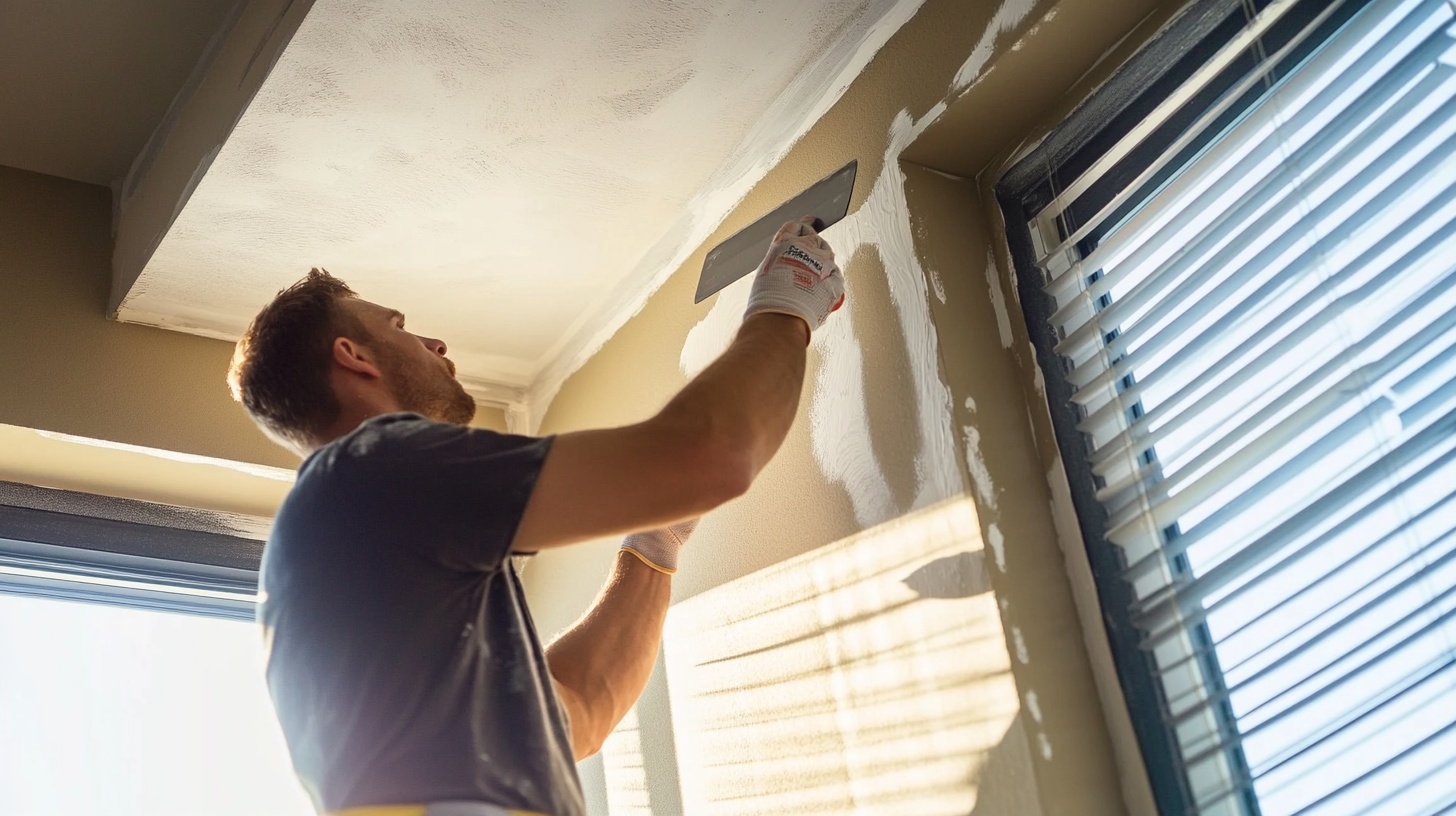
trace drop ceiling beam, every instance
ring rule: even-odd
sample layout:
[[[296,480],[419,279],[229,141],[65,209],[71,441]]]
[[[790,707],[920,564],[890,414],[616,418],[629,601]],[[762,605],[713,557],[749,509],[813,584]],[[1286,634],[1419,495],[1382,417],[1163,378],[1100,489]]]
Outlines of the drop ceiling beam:
[[[114,196],[112,282],[107,314],[114,319],[151,257],[308,12],[314,0],[239,0],[216,34],[163,119],[146,144]]]

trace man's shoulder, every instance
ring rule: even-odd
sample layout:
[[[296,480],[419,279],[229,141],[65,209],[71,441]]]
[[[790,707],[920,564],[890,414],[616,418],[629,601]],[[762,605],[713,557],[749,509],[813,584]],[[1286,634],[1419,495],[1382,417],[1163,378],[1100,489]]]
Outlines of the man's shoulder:
[[[421,426],[433,424],[422,416],[402,413],[377,416],[366,421],[349,433],[317,449],[301,464],[294,484],[280,508],[278,520],[298,516],[299,512],[315,509],[321,504],[331,505],[328,495],[357,488],[361,479],[368,483],[370,474],[392,472],[391,463],[411,448],[411,439],[419,434]]]
[[[392,413],[371,417],[349,433],[327,446],[335,449],[336,454],[352,457],[365,457],[407,447],[413,442],[447,433],[450,427],[428,419],[418,413]]]
[[[438,444],[459,432],[455,427],[434,421],[415,413],[392,413],[373,417],[363,422],[353,430],[314,451],[300,466],[298,476],[299,483],[327,478],[348,470],[357,463],[404,455],[420,448]]]

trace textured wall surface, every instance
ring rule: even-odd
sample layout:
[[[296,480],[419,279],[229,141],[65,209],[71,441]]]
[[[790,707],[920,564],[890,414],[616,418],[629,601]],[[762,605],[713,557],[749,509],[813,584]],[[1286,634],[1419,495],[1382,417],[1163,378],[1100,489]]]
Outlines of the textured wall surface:
[[[1101,814],[1150,813],[1135,753],[1118,767],[1107,711],[1126,705],[1098,671],[1107,667],[1095,606],[1077,608],[1077,529],[1058,523],[1056,451],[1009,277],[997,213],[984,192],[1007,155],[1054,123],[1094,85],[1088,70],[1159,4],[1144,1],[929,0],[891,39],[854,83],[601,351],[565,382],[544,420],[547,432],[623,423],[647,417],[731,340],[747,294],[745,280],[697,306],[690,303],[702,252],[851,157],[861,165],[851,216],[825,233],[845,267],[849,303],[814,337],[799,417],[780,452],[747,495],[707,516],[683,556],[662,664],[636,711],[602,758],[582,765],[595,812]],[[541,630],[558,631],[589,602],[610,561],[615,541],[539,555],[526,575]],[[972,507],[971,534],[938,551],[933,536],[890,533],[947,507]],[[915,643],[962,637],[937,658],[921,662]],[[954,175],[903,160],[918,150],[917,161],[955,166]],[[959,625],[938,631],[935,603]],[[946,154],[919,148],[931,132]],[[929,600],[916,586],[952,587]],[[767,776],[738,775],[748,765]],[[799,700],[801,711],[775,706]]]
[[[702,0],[668,7],[638,0],[583,4],[441,0],[409,4],[325,0],[314,7],[119,310],[123,319],[233,338],[266,297],[313,265],[324,266],[411,315],[412,323],[450,340],[462,376],[519,386],[532,384],[549,362],[593,336],[597,325],[622,311],[624,293],[640,293],[655,270],[642,259],[671,251],[703,221],[711,231],[765,151],[782,150],[847,63],[868,61],[865,43],[888,35],[880,19],[915,0],[819,0],[789,4],[767,0]]]
[[[239,462],[294,468],[296,458],[266,440],[229,396],[223,377],[233,349],[230,343],[110,321],[105,316],[110,267],[110,197],[108,189],[0,167],[0,385],[0,423]]]

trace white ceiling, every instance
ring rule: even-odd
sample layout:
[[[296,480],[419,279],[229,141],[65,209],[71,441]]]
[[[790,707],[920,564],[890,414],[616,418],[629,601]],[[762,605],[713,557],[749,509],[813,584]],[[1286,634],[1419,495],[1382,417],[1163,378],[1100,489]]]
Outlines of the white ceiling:
[[[106,186],[124,176],[236,0],[5,0],[0,3],[0,149],[0,165]]]
[[[654,1],[437,0],[410,3],[318,0],[118,311],[123,319],[232,338],[271,295],[315,265],[327,267],[369,298],[405,310],[412,329],[446,339],[463,379],[525,388],[621,315],[624,293],[648,287],[690,232],[712,229],[763,170],[768,153],[782,150],[823,110],[822,97],[856,59],[867,63],[866,41],[882,42],[918,3],[899,0],[698,0],[671,4]]]

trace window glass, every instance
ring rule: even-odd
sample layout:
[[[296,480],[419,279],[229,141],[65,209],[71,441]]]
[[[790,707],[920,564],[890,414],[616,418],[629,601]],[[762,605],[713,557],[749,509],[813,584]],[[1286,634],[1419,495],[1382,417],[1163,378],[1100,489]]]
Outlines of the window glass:
[[[125,607],[0,594],[0,814],[7,816],[254,816],[303,816],[314,813],[308,798],[293,776],[263,680],[263,655],[258,628],[250,622]]]

